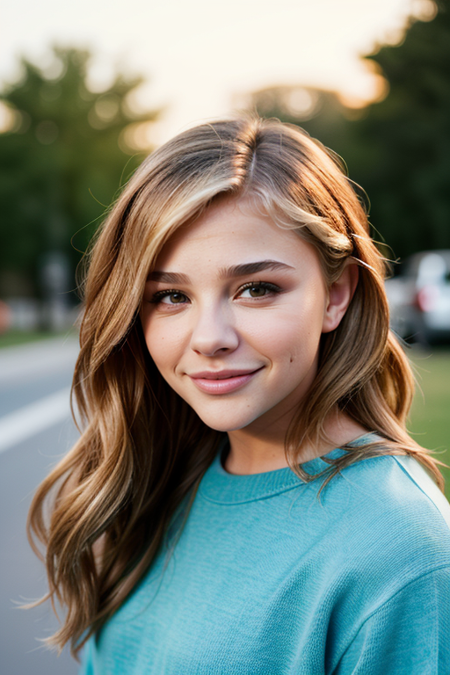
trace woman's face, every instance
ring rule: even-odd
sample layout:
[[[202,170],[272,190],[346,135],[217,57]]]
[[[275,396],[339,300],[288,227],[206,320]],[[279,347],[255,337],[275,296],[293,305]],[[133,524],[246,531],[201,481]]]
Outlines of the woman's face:
[[[263,428],[289,419],[307,395],[317,371],[319,342],[322,332],[335,328],[329,310],[329,296],[316,252],[294,232],[280,229],[270,218],[252,211],[248,203],[227,198],[213,205],[195,223],[177,231],[163,249],[147,282],[141,313],[142,324],[149,352],[161,374],[172,388],[191,406],[208,426],[221,431],[230,431],[256,425]]]

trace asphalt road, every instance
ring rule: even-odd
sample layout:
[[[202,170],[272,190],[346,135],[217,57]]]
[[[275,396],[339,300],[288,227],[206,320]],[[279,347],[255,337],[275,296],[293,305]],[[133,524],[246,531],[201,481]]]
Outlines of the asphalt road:
[[[27,513],[34,490],[56,462],[71,446],[77,437],[77,432],[70,418],[68,393],[77,351],[77,339],[73,337],[0,350],[0,535],[2,543],[0,549],[0,675],[76,675],[79,667],[66,650],[59,656],[43,645],[41,640],[53,633],[58,624],[49,603],[30,610],[21,609],[19,605],[42,596],[46,589],[44,566],[30,550],[25,531]]]

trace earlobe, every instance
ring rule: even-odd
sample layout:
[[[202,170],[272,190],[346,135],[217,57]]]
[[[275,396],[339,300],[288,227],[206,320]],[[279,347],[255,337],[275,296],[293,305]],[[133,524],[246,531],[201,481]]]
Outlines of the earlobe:
[[[341,275],[337,281],[333,283],[329,289],[328,302],[325,310],[322,331],[324,333],[330,332],[336,329],[340,323],[352,299],[358,283],[359,273],[358,265],[349,258],[348,261]]]

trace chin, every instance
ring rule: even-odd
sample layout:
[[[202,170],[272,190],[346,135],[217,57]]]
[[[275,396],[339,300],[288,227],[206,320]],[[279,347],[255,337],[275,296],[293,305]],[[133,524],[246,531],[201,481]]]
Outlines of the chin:
[[[201,418],[204,423],[210,428],[217,431],[226,433],[244,428],[248,425],[247,424],[229,423],[225,421],[212,420]]]
[[[245,428],[254,421],[255,417],[228,417],[223,415],[219,416],[211,415],[203,415],[196,411],[197,414],[204,423],[205,424],[212,429],[221,432],[229,432],[239,430]]]

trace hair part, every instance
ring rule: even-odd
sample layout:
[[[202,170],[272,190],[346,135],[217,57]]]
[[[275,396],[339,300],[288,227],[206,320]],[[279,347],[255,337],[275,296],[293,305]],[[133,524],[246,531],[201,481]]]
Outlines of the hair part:
[[[139,315],[145,281],[164,245],[175,231],[193,221],[216,200],[231,195],[249,200],[255,209],[271,216],[282,228],[292,229],[316,248],[329,286],[338,279],[350,257],[360,266],[359,282],[347,312],[337,329],[322,336],[318,373],[305,405],[292,422],[285,442],[288,466],[306,482],[313,479],[297,462],[303,443],[325,438],[324,421],[336,407],[380,437],[368,445],[346,446],[344,455],[331,463],[325,481],[353,462],[382,454],[408,454],[417,458],[433,475],[441,488],[444,484],[435,460],[407,435],[406,420],[413,394],[413,376],[406,357],[389,327],[389,310],[384,288],[385,264],[370,236],[368,218],[339,160],[299,128],[271,120],[243,116],[194,127],[171,140],[148,157],[128,183],[103,224],[89,256],[89,269],[84,287],[85,309],[80,332],[81,349],[75,369],[72,393],[80,416],[81,438],[39,487],[29,514],[29,535],[44,544],[50,596],[68,609],[64,624],[49,641],[60,648],[69,641],[74,653],[113,614],[149,568],[164,543],[169,525],[180,511],[186,518],[198,485],[217,452],[224,435],[207,427],[183,400],[163,380],[150,357],[144,341]],[[51,501],[51,518],[44,517],[44,505]]]

